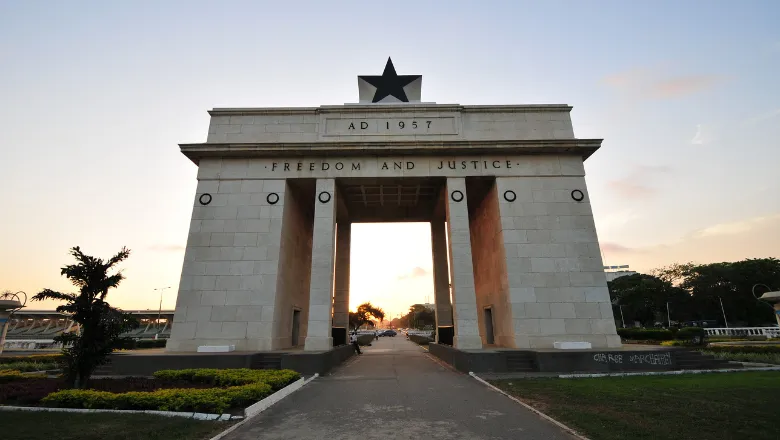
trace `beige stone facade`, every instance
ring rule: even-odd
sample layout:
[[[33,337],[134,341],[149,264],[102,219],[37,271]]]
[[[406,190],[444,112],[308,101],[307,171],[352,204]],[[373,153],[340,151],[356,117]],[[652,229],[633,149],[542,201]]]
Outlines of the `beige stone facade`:
[[[282,350],[297,346],[310,351],[327,350],[334,345],[335,328],[344,328],[348,321],[350,224],[356,222],[419,221],[431,223],[436,311],[439,327],[452,327],[454,347],[473,350],[489,346],[512,348],[552,348],[554,342],[585,341],[596,347],[619,347],[582,162],[600,146],[601,141],[574,139],[569,106],[470,106],[423,104],[369,104],[304,108],[212,109],[207,143],[181,145],[182,152],[199,166],[198,181],[169,351],[194,351],[202,345],[235,345],[237,350]]]

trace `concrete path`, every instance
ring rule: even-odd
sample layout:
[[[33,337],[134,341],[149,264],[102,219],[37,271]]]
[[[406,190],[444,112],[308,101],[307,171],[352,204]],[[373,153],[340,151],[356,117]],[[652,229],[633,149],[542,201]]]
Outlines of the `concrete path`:
[[[438,364],[420,347],[400,335],[396,337],[382,337],[370,347],[364,347],[362,356],[354,357],[330,375],[318,378],[227,436],[229,440],[263,439],[268,440],[294,439],[363,440],[420,439],[427,440],[450,439],[489,440],[510,439],[572,439],[569,435],[506,397],[493,391],[467,375],[455,372]]]

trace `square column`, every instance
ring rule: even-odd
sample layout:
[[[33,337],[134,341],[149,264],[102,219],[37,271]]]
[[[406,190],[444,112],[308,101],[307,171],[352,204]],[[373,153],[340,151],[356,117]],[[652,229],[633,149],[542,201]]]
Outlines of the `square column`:
[[[436,310],[435,308],[437,330],[436,335],[436,342],[440,342],[440,327],[452,327],[453,323],[452,314],[452,306],[450,298],[449,280],[447,254],[448,250],[446,240],[447,231],[443,220],[433,220],[431,223],[431,233],[433,268],[434,287]],[[451,334],[447,339],[446,343],[451,343]]]
[[[339,334],[343,333],[344,341],[337,341],[341,343],[346,343],[346,337],[349,324],[349,297],[350,275],[350,256],[351,234],[351,223],[347,222],[337,222],[336,245],[335,282],[335,286],[333,306],[333,328],[338,330]],[[334,338],[336,334],[336,330],[334,330]]]
[[[571,167],[581,175],[562,176],[497,177],[496,181],[501,219],[501,236],[503,241],[516,348],[553,348],[556,342],[590,342],[593,348],[610,348],[622,346],[617,334],[594,221],[584,177],[584,170],[580,161],[578,169]]]
[[[450,271],[452,283],[452,299],[454,326],[455,334],[453,340],[453,347],[460,349],[482,349],[482,342],[479,331],[475,284],[474,279],[465,178],[447,178],[445,199],[450,262]]]
[[[311,276],[308,329],[304,347],[304,351],[324,351],[332,348],[332,316],[335,246],[336,208],[335,179],[316,179],[314,221],[312,247]]]

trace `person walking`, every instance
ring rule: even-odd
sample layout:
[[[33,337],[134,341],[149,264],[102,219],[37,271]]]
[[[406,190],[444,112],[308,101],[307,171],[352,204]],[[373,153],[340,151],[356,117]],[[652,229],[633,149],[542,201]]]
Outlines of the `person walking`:
[[[355,350],[355,352],[359,355],[363,354],[362,353],[359,346],[356,332],[353,332],[350,337],[350,342],[353,346]]]

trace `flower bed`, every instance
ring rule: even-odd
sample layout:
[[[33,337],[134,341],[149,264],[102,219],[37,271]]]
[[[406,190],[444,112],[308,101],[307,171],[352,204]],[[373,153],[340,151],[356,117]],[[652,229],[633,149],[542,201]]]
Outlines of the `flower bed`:
[[[61,378],[51,378],[40,375],[24,375],[18,374],[4,384],[0,378],[0,404],[11,405],[38,405],[43,398],[50,394],[67,388],[65,380]],[[154,391],[159,389],[184,388],[209,388],[208,384],[195,383],[179,380],[166,380],[138,377],[128,377],[126,378],[110,378],[92,379],[89,385],[90,389],[115,393],[121,393],[139,391]]]
[[[208,369],[192,369],[188,370],[163,370],[155,373],[155,378],[162,383],[187,383],[201,387],[157,389],[153,391],[112,392],[93,389],[85,390],[65,389],[53,392],[42,398],[40,402],[45,406],[68,408],[186,411],[221,413],[233,408],[242,408],[262,399],[300,378],[299,374],[290,370],[267,370],[233,369],[224,370]]]

